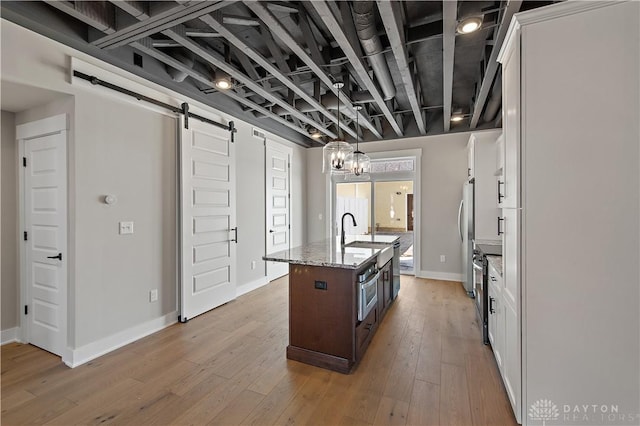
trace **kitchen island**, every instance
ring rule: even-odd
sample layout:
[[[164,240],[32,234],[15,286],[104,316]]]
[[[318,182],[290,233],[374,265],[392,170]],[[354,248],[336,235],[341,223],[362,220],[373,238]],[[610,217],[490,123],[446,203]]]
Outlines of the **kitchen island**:
[[[286,358],[348,374],[361,359],[395,294],[394,287],[393,262],[398,260],[394,253],[394,243],[398,241],[398,236],[380,236],[361,235],[346,237],[344,247],[334,238],[263,256],[263,260],[289,263],[289,344],[287,348]]]

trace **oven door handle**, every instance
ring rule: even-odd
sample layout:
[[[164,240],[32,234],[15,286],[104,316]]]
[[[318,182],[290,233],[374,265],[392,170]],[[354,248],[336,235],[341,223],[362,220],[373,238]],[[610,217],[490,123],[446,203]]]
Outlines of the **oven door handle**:
[[[375,283],[377,284],[377,282],[380,276],[381,271],[378,271],[375,276],[366,282],[361,284],[361,289],[363,290],[367,289],[372,286],[371,285]]]

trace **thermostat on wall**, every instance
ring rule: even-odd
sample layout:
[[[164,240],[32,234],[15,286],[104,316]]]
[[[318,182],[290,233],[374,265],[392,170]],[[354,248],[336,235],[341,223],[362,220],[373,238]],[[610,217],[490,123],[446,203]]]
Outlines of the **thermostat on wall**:
[[[112,205],[116,203],[117,201],[117,197],[114,195],[105,195],[104,198],[104,203],[108,205]]]

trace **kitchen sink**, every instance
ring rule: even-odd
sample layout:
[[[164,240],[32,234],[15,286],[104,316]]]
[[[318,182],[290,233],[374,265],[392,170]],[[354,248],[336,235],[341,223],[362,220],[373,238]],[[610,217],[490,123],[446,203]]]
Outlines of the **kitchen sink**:
[[[345,245],[345,247],[362,248],[379,249],[380,251],[377,256],[377,265],[380,270],[387,262],[393,258],[393,247],[387,243],[364,242],[362,241],[354,241]]]

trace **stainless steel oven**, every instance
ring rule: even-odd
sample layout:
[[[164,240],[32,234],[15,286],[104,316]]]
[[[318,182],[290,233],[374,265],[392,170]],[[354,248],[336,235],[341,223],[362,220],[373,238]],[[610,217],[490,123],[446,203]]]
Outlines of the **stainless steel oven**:
[[[474,293],[479,322],[482,334],[482,339],[484,344],[489,344],[488,331],[488,261],[485,255],[501,255],[502,251],[501,245],[485,244],[474,244],[473,265],[473,269]]]
[[[373,265],[366,269],[362,274],[358,275],[358,321],[364,320],[371,311],[377,304],[377,288],[378,288],[377,284],[380,273],[376,267]]]

